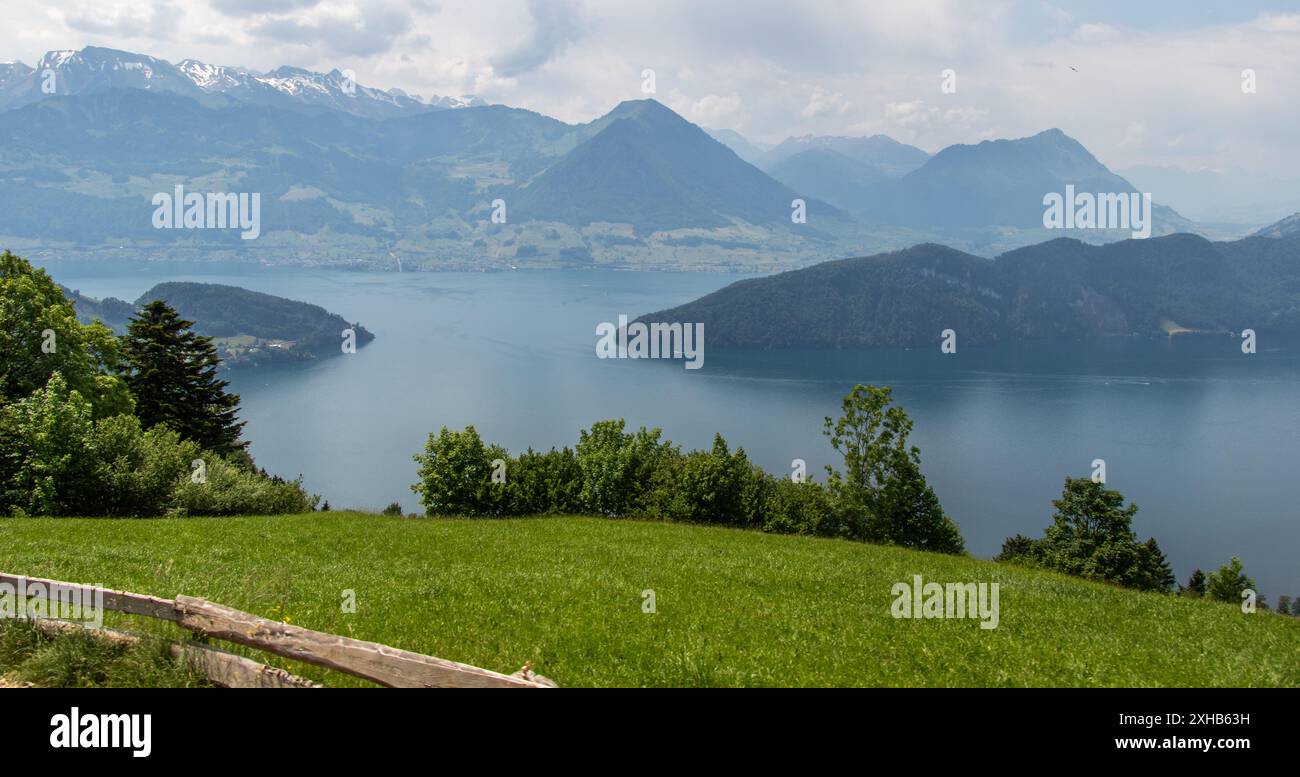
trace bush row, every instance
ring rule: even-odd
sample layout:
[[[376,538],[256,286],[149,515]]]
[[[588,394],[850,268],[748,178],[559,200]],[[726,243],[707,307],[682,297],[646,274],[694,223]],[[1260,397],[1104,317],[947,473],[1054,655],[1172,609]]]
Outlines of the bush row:
[[[316,499],[304,492],[300,480],[286,481],[255,470],[246,459],[226,458],[205,451],[164,425],[145,430],[134,415],[115,415],[94,420],[91,403],[69,387],[59,372],[53,374],[44,388],[0,408],[0,509],[5,515],[121,516],[275,514],[315,510]]]
[[[424,453],[417,455],[419,482],[412,487],[429,515],[480,517],[561,514],[594,514],[609,517],[633,517],[740,527],[778,533],[812,535],[905,545],[949,552],[962,552],[962,542],[955,525],[937,509],[923,515],[883,514],[866,506],[868,502],[810,480],[802,482],[772,476],[749,461],[743,449],[732,451],[721,435],[716,435],[711,449],[684,452],[654,428],[627,432],[624,420],[607,420],[581,432],[577,446],[540,452],[530,449],[516,457],[498,445],[485,443],[472,425],[459,432],[444,428],[429,437]]]

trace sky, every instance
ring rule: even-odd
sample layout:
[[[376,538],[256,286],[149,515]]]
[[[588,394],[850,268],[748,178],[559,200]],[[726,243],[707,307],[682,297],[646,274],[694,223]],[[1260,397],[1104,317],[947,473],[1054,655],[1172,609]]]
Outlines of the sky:
[[[9,23],[0,59],[34,63],[48,50],[106,46],[177,61],[187,58],[266,71],[285,64],[321,71],[352,69],[361,84],[425,95],[472,95],[575,122],[592,120],[623,100],[652,96],[701,126],[734,129],[752,140],[771,144],[796,135],[867,135],[879,132],[934,152],[953,143],[1029,135],[1056,126],[1079,140],[1112,169],[1142,165],[1300,176],[1300,2],[1116,0],[793,0],[297,0],[0,0],[0,13]],[[1243,70],[1255,73],[1255,92],[1243,93]],[[955,72],[955,91],[943,91],[943,71]],[[645,70],[654,70],[655,92],[643,92]]]

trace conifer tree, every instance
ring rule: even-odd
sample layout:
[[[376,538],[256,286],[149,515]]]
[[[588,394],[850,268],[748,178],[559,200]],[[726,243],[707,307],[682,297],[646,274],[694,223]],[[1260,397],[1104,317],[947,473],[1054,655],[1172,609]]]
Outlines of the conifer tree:
[[[1197,568],[1192,572],[1187,584],[1182,590],[1185,595],[1197,597],[1204,597],[1206,590],[1206,575],[1201,569]]]
[[[217,377],[220,359],[211,340],[192,331],[193,322],[185,320],[163,300],[156,300],[145,305],[131,322],[123,341],[123,351],[130,367],[126,382],[136,401],[136,414],[146,428],[166,423],[184,438],[196,442],[206,450],[225,455],[241,453],[248,443],[239,439],[244,422],[238,420],[239,395],[226,393],[228,382]]]

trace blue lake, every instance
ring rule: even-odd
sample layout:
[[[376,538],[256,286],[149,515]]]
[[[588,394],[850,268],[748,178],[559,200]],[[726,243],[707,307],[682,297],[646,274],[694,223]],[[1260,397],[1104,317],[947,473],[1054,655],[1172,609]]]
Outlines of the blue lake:
[[[786,353],[710,350],[706,331],[704,369],[685,370],[681,361],[599,360],[595,354],[595,326],[689,301],[735,280],[740,276],[602,271],[426,274],[155,265],[77,266],[48,265],[56,280],[89,295],[134,299],[158,281],[183,280],[227,283],[318,304],[372,330],[377,339],[359,352],[301,366],[231,372],[257,462],[280,475],[298,475],[336,507],[381,508],[394,500],[415,511],[413,456],[437,427],[475,425],[485,438],[518,449],[571,445],[593,420],[622,416],[633,426],[655,426],[686,447],[707,447],[717,431],[771,472],[789,472],[792,459],[803,458],[819,480],[833,453],[821,432],[823,417],[837,413],[840,399],[856,382],[890,386],[914,420],[925,473],[975,555],[992,556],[1010,533],[1041,535],[1067,475],[1087,476],[1094,459],[1105,459],[1108,483],[1141,507],[1134,525],[1141,537],[1156,535],[1182,581],[1193,567],[1214,568],[1238,554],[1270,602],[1280,594],[1300,595],[1300,523],[1293,483],[1300,452],[1300,348],[1262,340],[1257,355],[1244,355],[1233,338],[1118,339],[969,347],[947,356],[934,349]]]

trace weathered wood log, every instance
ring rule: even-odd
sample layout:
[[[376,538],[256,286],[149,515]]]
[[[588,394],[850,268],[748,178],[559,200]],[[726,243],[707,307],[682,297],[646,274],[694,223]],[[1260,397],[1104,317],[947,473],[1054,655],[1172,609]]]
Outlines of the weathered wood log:
[[[102,609],[172,621],[203,635],[253,647],[282,656],[355,675],[391,687],[557,687],[552,680],[532,673],[530,665],[510,676],[464,664],[378,644],[305,629],[265,619],[205,600],[184,596],[172,600],[85,585],[0,573],[0,583],[8,583],[17,589],[26,587],[32,597],[42,591],[47,600],[51,592],[77,589],[82,601],[94,604],[96,595],[102,595]],[[257,683],[272,683],[269,687],[304,687],[294,675],[268,680],[256,676],[279,671],[222,651],[212,651],[230,659],[205,659],[222,665],[229,676]]]
[[[24,587],[30,592],[33,586],[44,586],[47,599],[49,591],[78,589],[84,603],[94,603],[98,592],[102,592],[103,609],[172,621],[177,621],[179,617],[173,601],[145,595],[53,580],[0,573],[0,583],[6,583],[13,586],[15,590]]]
[[[521,669],[510,675],[511,677],[515,677],[530,681],[540,685],[552,688],[558,688],[558,685],[551,679],[532,671],[531,665],[531,661],[525,663]]]
[[[187,662],[203,673],[212,682],[225,688],[319,688],[323,686],[280,669],[265,665],[248,658],[209,647],[171,642],[168,650],[174,659]],[[78,624],[45,619],[32,621],[34,626],[45,633],[56,636],[77,632],[87,633],[98,639],[115,643],[133,645],[139,644],[142,640],[140,636],[110,629],[88,627]]]
[[[239,655],[201,646],[185,644],[174,644],[169,648],[174,658],[190,662],[206,675],[213,682],[226,688],[320,688],[325,686],[291,674],[285,670],[268,666]]]
[[[289,658],[355,675],[389,687],[548,687],[530,680],[506,675],[468,665],[402,650],[384,645],[310,630],[265,619],[224,606],[188,596],[177,596],[176,603],[180,625],[208,636],[256,648]]]

